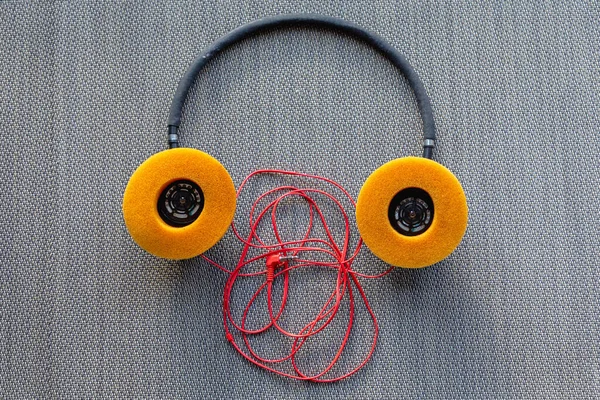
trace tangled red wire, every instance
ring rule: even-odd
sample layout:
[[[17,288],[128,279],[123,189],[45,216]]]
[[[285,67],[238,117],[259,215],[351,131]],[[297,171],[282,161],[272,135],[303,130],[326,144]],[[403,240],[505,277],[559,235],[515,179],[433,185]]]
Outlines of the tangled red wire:
[[[249,231],[247,238],[242,237],[232,222],[232,231],[244,246],[236,266],[233,270],[229,270],[205,256],[201,256],[209,263],[229,274],[224,290],[223,307],[223,320],[226,338],[242,356],[255,365],[282,376],[300,380],[308,380],[318,382],[331,382],[343,379],[357,372],[368,362],[374,352],[378,335],[377,321],[358,278],[377,278],[387,275],[393,267],[378,275],[363,274],[353,270],[352,265],[362,246],[362,239],[358,240],[354,248],[350,249],[351,223],[341,201],[331,194],[323,190],[287,185],[268,190],[256,199],[250,208]],[[323,267],[337,270],[335,288],[314,318],[297,332],[290,332],[281,327],[279,323],[288,301],[290,272],[298,268]],[[346,295],[349,301],[348,323],[342,340],[335,354],[327,366],[317,373],[310,375],[301,371],[295,358],[299,351],[308,341],[332,324]],[[372,321],[374,329],[372,343],[365,358],[351,370],[338,376],[326,377],[340,358],[349,340],[355,317],[355,287]],[[296,197],[308,203],[309,216],[306,231],[301,239],[288,241],[282,239],[277,222],[278,208],[281,202]],[[272,329],[291,339],[291,348],[288,354],[272,360],[262,356],[250,345],[249,336],[262,334]],[[237,280],[242,277],[254,277],[265,275],[265,281],[260,284],[245,307],[240,321],[235,321],[230,308],[232,291]],[[322,211],[317,202],[319,195],[329,200],[339,209],[344,220],[344,235],[342,243],[337,243]],[[281,174],[314,179],[325,182],[340,190],[354,207],[355,202],[346,190],[339,184],[329,179],[309,174],[279,170],[257,170],[246,177],[237,191],[238,198],[249,180],[258,174]],[[256,300],[266,290],[266,310],[270,321],[260,328],[250,330],[247,326],[248,314]],[[268,243],[258,235],[257,230],[262,221],[270,216],[275,243]],[[282,278],[283,289],[278,311],[273,309],[273,282]],[[252,264],[262,260],[266,263],[264,270],[248,272],[247,268]],[[313,237],[315,224],[321,222],[325,238]],[[286,361],[290,363],[294,373],[274,368],[274,364],[280,364]],[[232,332],[239,332],[245,349],[236,341]],[[314,260],[316,254],[326,255],[331,261]],[[249,256],[250,249],[258,249],[261,253],[257,256]],[[266,202],[265,207],[259,208],[260,202]]]

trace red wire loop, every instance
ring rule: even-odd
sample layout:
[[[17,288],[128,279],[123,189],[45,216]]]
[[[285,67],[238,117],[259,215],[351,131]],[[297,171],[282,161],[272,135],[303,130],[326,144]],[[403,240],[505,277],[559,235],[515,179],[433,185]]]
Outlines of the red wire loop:
[[[223,321],[226,338],[245,359],[258,366],[279,375],[295,379],[319,382],[331,382],[343,379],[357,372],[370,360],[375,348],[379,330],[376,318],[358,278],[380,278],[392,271],[393,267],[378,275],[367,275],[353,270],[352,265],[362,246],[361,238],[350,252],[351,223],[341,200],[324,190],[287,185],[274,188],[260,195],[251,206],[249,217],[249,234],[243,238],[232,222],[233,233],[244,244],[236,268],[229,270],[203,255],[204,259],[212,265],[229,274],[223,293]],[[290,332],[280,326],[279,322],[285,310],[288,299],[291,272],[298,268],[322,267],[337,270],[334,289],[315,317],[297,332]],[[349,315],[344,337],[327,366],[315,374],[310,375],[302,372],[297,362],[296,356],[303,346],[330,325],[335,318],[344,300],[348,300]],[[355,318],[355,290],[364,304],[373,325],[372,343],[364,359],[347,372],[331,377],[329,373],[340,358],[349,340]],[[304,200],[308,206],[309,218],[303,238],[283,242],[277,222],[278,206],[284,201],[295,197]],[[293,340],[289,353],[277,359],[268,359],[259,355],[251,346],[249,337],[264,333],[272,329]],[[265,280],[260,283],[245,307],[239,322],[235,320],[231,311],[231,294],[238,278],[256,277],[265,274]],[[318,204],[323,198],[332,202],[340,210],[344,223],[344,237],[340,244],[335,240],[326,218]],[[251,177],[262,174],[281,174],[313,179],[328,183],[338,189],[354,208],[355,202],[346,190],[339,184],[332,180],[314,175],[280,170],[257,170],[246,177],[237,191],[238,198]],[[257,329],[248,329],[246,325],[249,313],[259,296],[266,291],[268,323]],[[258,227],[264,219],[269,219],[276,242],[268,243],[258,235]],[[278,311],[273,309],[273,284],[278,278],[282,280],[283,288]],[[245,272],[257,262],[264,262],[265,268],[257,272]],[[287,361],[292,366],[288,371],[276,369],[274,364],[280,364]],[[325,233],[324,237],[315,236],[314,228],[319,222]],[[259,255],[252,257],[247,256],[252,248],[263,252]],[[332,261],[316,261],[314,255],[324,255]],[[237,342],[233,332],[240,336],[242,343]]]

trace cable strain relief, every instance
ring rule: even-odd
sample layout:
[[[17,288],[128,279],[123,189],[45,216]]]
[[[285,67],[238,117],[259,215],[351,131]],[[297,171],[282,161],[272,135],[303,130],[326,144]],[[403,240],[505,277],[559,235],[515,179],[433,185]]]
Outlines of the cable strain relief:
[[[435,140],[431,139],[424,139],[423,144],[423,157],[425,158],[432,159],[433,154],[433,150],[435,146]]]
[[[178,126],[173,125],[169,125],[168,128],[168,141],[169,149],[181,147],[179,145],[178,130]]]
[[[271,266],[267,266],[266,269],[266,281],[269,282],[273,282],[274,278],[274,268]]]

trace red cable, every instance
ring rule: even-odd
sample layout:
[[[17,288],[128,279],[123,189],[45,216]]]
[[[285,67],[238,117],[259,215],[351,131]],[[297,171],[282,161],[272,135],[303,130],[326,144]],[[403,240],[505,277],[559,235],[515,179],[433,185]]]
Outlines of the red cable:
[[[232,222],[232,231],[244,246],[237,264],[233,270],[229,270],[203,255],[204,259],[212,265],[229,274],[223,293],[223,320],[226,338],[245,359],[258,366],[279,375],[295,379],[319,382],[331,382],[343,379],[357,372],[368,362],[374,352],[379,330],[376,318],[358,278],[380,278],[392,271],[393,267],[377,275],[364,274],[353,270],[352,265],[363,244],[360,238],[349,257],[351,223],[341,201],[331,194],[319,189],[301,188],[288,185],[269,190],[259,196],[252,204],[249,215],[249,232],[245,239]],[[285,311],[288,299],[290,280],[290,272],[300,268],[311,268],[316,267],[333,268],[337,273],[334,289],[315,317],[297,332],[290,332],[281,327],[278,322]],[[344,336],[335,354],[327,366],[314,375],[309,375],[301,371],[295,357],[303,346],[333,322],[344,298],[348,299],[349,312],[347,325]],[[333,368],[343,353],[351,334],[355,316],[355,294],[356,289],[373,323],[373,338],[371,346],[365,358],[349,372],[333,377],[325,377]],[[308,204],[309,218],[305,233],[300,240],[283,241],[279,232],[277,220],[278,207],[280,203],[296,196]],[[265,333],[272,329],[293,340],[289,353],[279,358],[271,359],[260,356],[251,346],[249,337]],[[256,290],[245,307],[239,322],[235,320],[231,312],[231,294],[237,278],[254,277],[265,274],[265,280]],[[341,212],[344,222],[344,237],[341,244],[336,242],[314,195],[323,196],[334,204]],[[262,174],[281,174],[319,180],[334,186],[355,206],[354,200],[342,186],[332,180],[314,175],[280,170],[257,170],[246,177],[237,191],[238,198],[251,177]],[[257,329],[246,329],[247,317],[256,300],[266,289],[268,323]],[[269,244],[258,235],[258,228],[264,218],[269,218],[276,242]],[[281,278],[283,285],[279,309],[273,310],[273,282]],[[243,271],[258,261],[265,262],[265,269],[255,272]],[[312,236],[314,227],[319,221],[326,235],[321,238]],[[325,254],[332,261],[321,261],[311,260],[311,254]],[[291,366],[287,372],[272,366],[288,361]],[[251,248],[263,251],[260,255],[248,258],[248,253]],[[245,349],[236,341],[230,328],[240,335]],[[262,208],[258,206],[272,196],[276,197]]]

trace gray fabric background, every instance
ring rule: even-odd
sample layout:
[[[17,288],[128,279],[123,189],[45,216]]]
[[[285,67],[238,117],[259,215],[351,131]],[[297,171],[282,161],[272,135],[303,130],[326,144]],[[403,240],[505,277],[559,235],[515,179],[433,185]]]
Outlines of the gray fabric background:
[[[600,6],[594,1],[497,2],[447,1],[270,1],[207,0],[203,1],[107,1],[3,2],[0,6],[0,123],[3,140],[0,163],[0,262],[0,397],[5,398],[539,398],[597,398],[600,388],[599,186],[600,182]],[[381,338],[372,361],[357,375],[337,384],[321,385],[281,379],[249,365],[225,341],[221,324],[221,299],[225,275],[199,259],[171,263],[146,254],[130,240],[121,218],[121,196],[130,174],[147,157],[165,147],[165,123],[172,94],[187,65],[209,42],[239,25],[262,16],[291,12],[314,12],[346,18],[382,35],[406,55],[421,77],[432,99],[440,139],[435,158],[453,171],[462,182],[470,205],[470,224],[462,244],[451,257],[433,267],[416,271],[398,270],[386,278],[364,284],[380,322]],[[266,34],[240,44],[212,63],[196,84],[186,108],[182,130],[186,145],[203,149],[223,162],[237,185],[252,169],[277,167],[321,174],[338,180],[356,196],[365,178],[378,166],[395,157],[419,153],[420,123],[412,95],[398,73],[379,55],[358,42],[329,31],[300,29]],[[297,293],[326,293],[332,275],[306,271],[296,282]],[[241,248],[230,234],[207,254],[230,267]],[[355,333],[347,363],[360,358],[369,338],[368,319]],[[364,250],[356,269],[376,271],[386,267]]]

